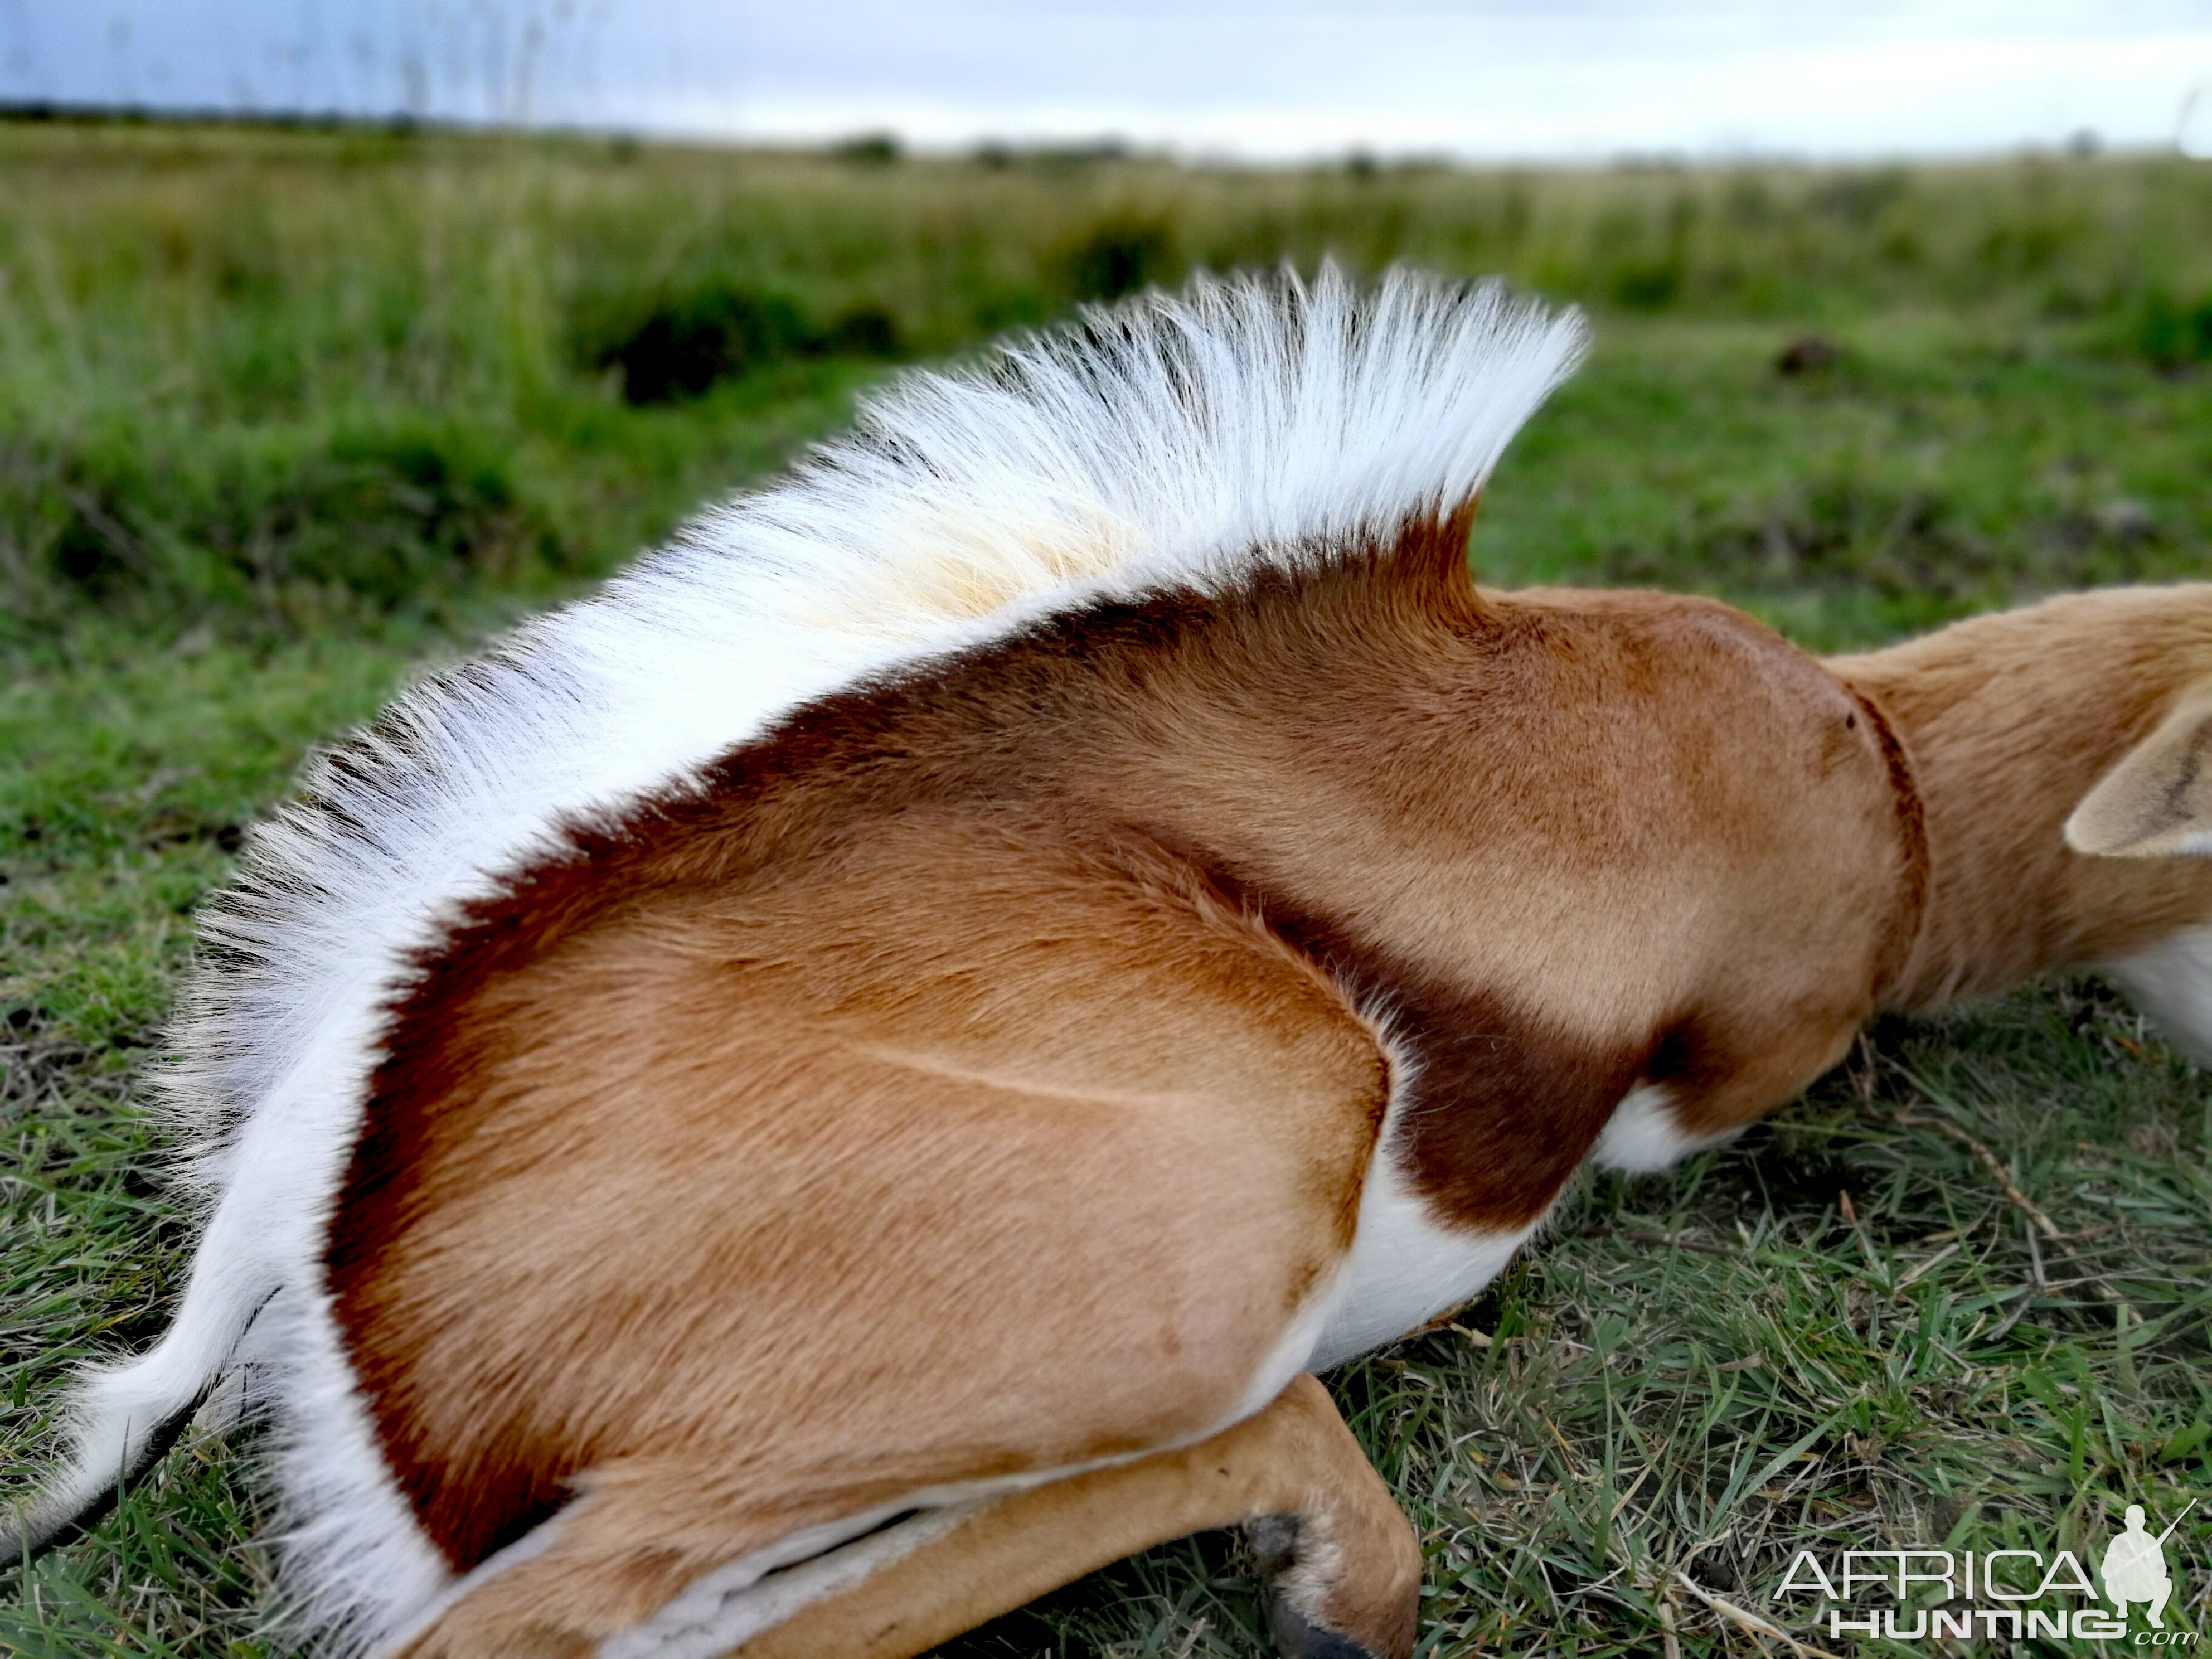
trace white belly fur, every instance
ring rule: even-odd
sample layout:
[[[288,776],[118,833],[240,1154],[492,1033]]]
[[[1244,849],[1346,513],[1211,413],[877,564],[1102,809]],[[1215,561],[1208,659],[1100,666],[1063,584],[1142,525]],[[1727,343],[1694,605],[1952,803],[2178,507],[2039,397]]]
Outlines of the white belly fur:
[[[1677,1125],[1670,1097],[1662,1085],[1643,1084],[1630,1091],[1617,1106],[1591,1154],[1591,1160],[1601,1167],[1632,1174],[1660,1171],[1692,1155],[1729,1141],[1741,1132],[1736,1128],[1703,1137],[1685,1135]]]
[[[2105,964],[2106,970],[2133,1003],[2180,1049],[2202,1063],[2212,1064],[2212,927],[2199,927],[2178,932],[2131,957]]]
[[[1358,1231],[1309,1368],[1322,1370],[1410,1334],[1478,1296],[1541,1224],[1485,1233],[1445,1224],[1407,1182],[1400,1164],[1401,1141],[1395,1112],[1376,1152],[1363,1195]],[[1733,1138],[1735,1131],[1704,1137],[1685,1135],[1677,1126],[1666,1089],[1649,1083],[1633,1090],[1620,1102],[1591,1155],[1601,1167],[1632,1172],[1655,1171]],[[2212,932],[2204,935],[2206,1015],[2212,1024]]]
[[[1407,1182],[1399,1163],[1400,1138],[1394,1121],[1379,1141],[1365,1183],[1353,1246],[1341,1267],[1336,1291],[1307,1369],[1322,1370],[1401,1337],[1473,1299],[1502,1271],[1517,1249],[1541,1224],[1489,1233],[1443,1225]]]

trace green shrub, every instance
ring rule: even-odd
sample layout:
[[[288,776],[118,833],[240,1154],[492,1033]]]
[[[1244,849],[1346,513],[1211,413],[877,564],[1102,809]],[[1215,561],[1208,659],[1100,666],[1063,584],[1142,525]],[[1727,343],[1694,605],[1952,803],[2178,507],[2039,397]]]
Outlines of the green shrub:
[[[720,282],[708,282],[684,295],[658,302],[618,338],[594,354],[594,367],[620,368],[623,398],[632,405],[662,404],[702,395],[719,381],[819,346],[822,337],[808,323],[795,303],[780,294],[758,294]]]
[[[2185,302],[2159,289],[2143,294],[2132,319],[2132,346],[2136,354],[2160,368],[2171,370],[2212,361],[2212,295]]]

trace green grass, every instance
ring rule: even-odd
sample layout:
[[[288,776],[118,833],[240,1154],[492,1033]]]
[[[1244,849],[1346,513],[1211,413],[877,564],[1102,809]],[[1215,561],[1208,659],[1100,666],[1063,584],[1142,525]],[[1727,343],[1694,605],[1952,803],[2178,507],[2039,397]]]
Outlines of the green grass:
[[[1508,275],[1595,310],[1598,352],[1518,443],[1491,489],[1474,551],[1487,580],[1655,583],[1721,592],[1820,648],[1855,646],[2046,591],[2208,573],[2212,465],[2212,176],[2175,161],[2027,161],[1971,168],[1477,173],[1428,168],[1238,173],[1056,155],[902,163],[440,137],[0,125],[0,1115],[11,1149],[0,1186],[0,1431],[15,1480],[34,1477],[68,1366],[150,1339],[180,1285],[190,1230],[160,1185],[165,1138],[137,1109],[198,899],[313,743],[370,714],[407,676],[593,577],[837,421],[890,357],[937,358],[1092,295],[1211,264],[1399,258]],[[1874,1031],[1848,1066],[1744,1143],[1665,1177],[1590,1180],[1553,1230],[1462,1322],[1346,1369],[1335,1392],[1419,1525],[1431,1560],[1424,1654],[1656,1652],[1663,1614],[1690,1656],[1753,1650],[1674,1576],[1759,1613],[1796,1548],[2101,1544],[2130,1501],[2166,1516],[2212,1486],[2212,1088],[2094,981]],[[194,1436],[88,1540],[12,1574],[0,1647],[35,1654],[264,1655],[250,1438]],[[1220,1536],[1154,1551],[955,1644],[961,1655],[1258,1655],[1254,1596]],[[704,392],[634,405],[623,349],[656,324],[712,350]],[[2179,1623],[2201,1628],[2212,1590],[2212,1516],[2199,1509],[2175,1536]],[[1975,1144],[2069,1241],[2041,1242]],[[1807,335],[1833,349],[1797,374],[1776,364]]]

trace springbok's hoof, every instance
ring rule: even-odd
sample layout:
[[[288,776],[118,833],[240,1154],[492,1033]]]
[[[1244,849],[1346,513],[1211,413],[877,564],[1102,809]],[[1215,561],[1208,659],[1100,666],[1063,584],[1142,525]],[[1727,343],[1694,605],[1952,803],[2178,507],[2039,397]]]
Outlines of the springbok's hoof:
[[[1266,1584],[1265,1614],[1269,1632],[1285,1659],[1405,1659],[1402,1652],[1382,1650],[1318,1621],[1293,1605],[1285,1589],[1285,1577],[1297,1566],[1300,1521],[1295,1515],[1262,1515],[1246,1523],[1243,1530],[1259,1575]],[[1403,1646],[1409,1652],[1412,1644],[1409,1634]]]
[[[1281,1594],[1270,1589],[1266,1598],[1266,1618],[1270,1634],[1285,1659],[1390,1659],[1390,1656],[1378,1654],[1348,1637],[1314,1623],[1291,1606]]]

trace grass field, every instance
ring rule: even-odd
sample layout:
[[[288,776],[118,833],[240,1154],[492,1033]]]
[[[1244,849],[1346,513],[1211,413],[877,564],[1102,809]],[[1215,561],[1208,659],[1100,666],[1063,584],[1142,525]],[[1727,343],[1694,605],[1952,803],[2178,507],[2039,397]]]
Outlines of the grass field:
[[[1474,550],[1485,578],[1656,584],[1723,593],[1819,648],[1856,646],[2064,587],[2212,573],[2212,173],[2179,161],[2052,157],[1971,167],[1474,173],[1427,167],[1236,173],[1103,155],[766,155],[424,135],[15,124],[0,137],[0,1443],[19,1492],[52,1445],[52,1406],[70,1364],[151,1338],[180,1285],[189,1234],[161,1189],[161,1136],[137,1110],[198,898],[313,743],[368,715],[409,676],[611,568],[708,496],[768,471],[886,372],[1200,265],[1412,259],[1510,277],[1594,312],[1597,353],[1517,444],[1492,487]],[[1489,1651],[1718,1655],[1761,1648],[1707,1597],[1805,1626],[1811,1602],[1768,1599],[1797,1548],[2100,1547],[2130,1501],[2167,1520],[2212,1480],[2212,1087],[2093,979],[1870,1034],[1851,1061],[1764,1129],[1665,1178],[1597,1178],[1464,1323],[1344,1370],[1332,1386],[1419,1526],[1431,1559],[1424,1655]],[[31,1655],[267,1656],[247,1436],[194,1436],[87,1541],[11,1575],[0,1647]],[[959,1655],[1259,1655],[1255,1603],[1228,1539],[1204,1537],[1112,1570],[955,1645]],[[2170,1626],[2212,1620],[2212,1513],[2197,1509],[2168,1547],[2180,1578]]]

